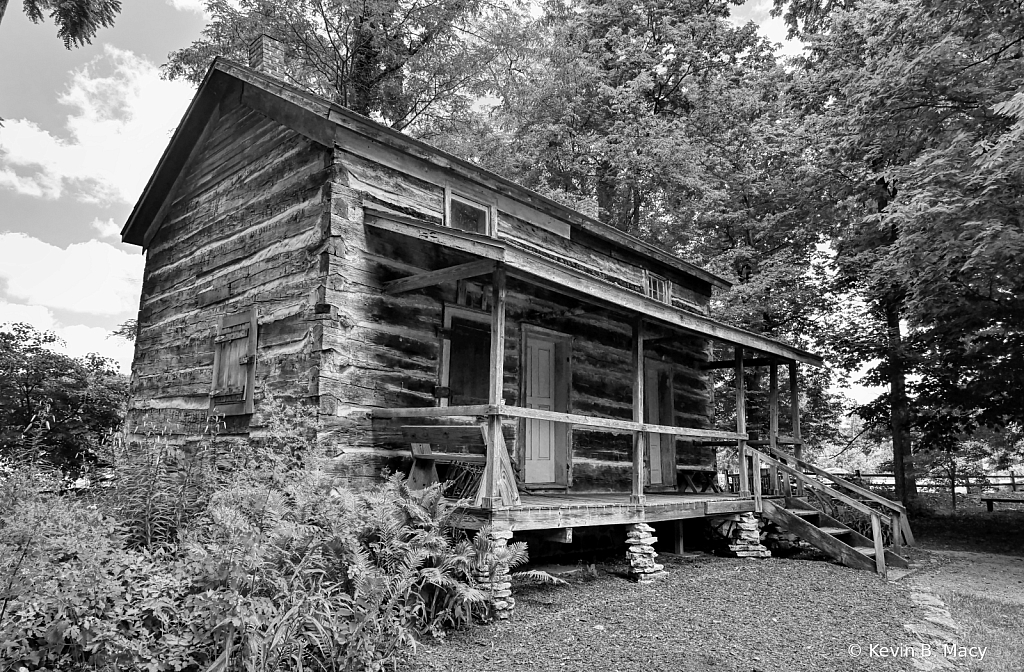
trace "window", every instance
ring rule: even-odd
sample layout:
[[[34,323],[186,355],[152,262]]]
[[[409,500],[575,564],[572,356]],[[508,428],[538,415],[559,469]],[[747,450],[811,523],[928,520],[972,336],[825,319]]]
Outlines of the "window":
[[[252,308],[220,318],[214,342],[214,356],[212,388],[210,394],[210,415],[240,415],[253,413],[253,400],[255,377],[257,324],[256,309]]]
[[[667,279],[648,272],[646,275],[646,295],[661,303],[671,304],[671,297],[670,284]]]
[[[447,225],[455,229],[485,235],[489,234],[490,207],[450,192],[449,193],[449,207]]]

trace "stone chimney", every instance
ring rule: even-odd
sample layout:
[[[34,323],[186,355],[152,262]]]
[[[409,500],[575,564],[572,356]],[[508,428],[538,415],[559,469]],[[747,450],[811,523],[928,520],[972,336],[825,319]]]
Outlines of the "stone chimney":
[[[249,67],[281,80],[286,79],[284,53],[284,47],[281,42],[265,34],[260,34],[249,44],[248,53]]]

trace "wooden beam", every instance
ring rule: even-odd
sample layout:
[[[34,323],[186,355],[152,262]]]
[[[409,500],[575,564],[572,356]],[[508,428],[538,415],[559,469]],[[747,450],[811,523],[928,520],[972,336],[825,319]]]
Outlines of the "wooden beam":
[[[777,449],[779,436],[779,390],[778,365],[773,362],[770,366],[769,395],[768,401],[769,407],[769,441],[770,447],[773,451]],[[784,483],[788,483],[788,475],[784,475],[780,470],[772,468],[774,494],[780,494]],[[792,493],[787,490],[784,494],[790,497]]]
[[[390,231],[488,259],[499,261],[503,260],[505,255],[504,247],[489,237],[470,233],[426,222],[392,212],[364,207],[364,224],[382,230]]]
[[[636,316],[632,326],[632,359],[634,372],[632,409],[634,422],[640,424],[644,422],[644,328],[642,316]],[[645,482],[644,461],[647,445],[646,434],[642,431],[635,431],[633,437],[633,446],[630,503],[645,504],[645,499],[643,487]]]
[[[877,514],[871,514],[872,537],[874,544],[874,553],[877,573],[886,578],[887,574],[883,541],[881,530],[881,522]],[[894,535],[899,533],[899,530],[893,530]]]
[[[477,504],[493,511],[499,508],[519,505],[520,499],[510,459],[502,431],[502,415],[492,413],[488,418],[487,461],[476,500]],[[492,273],[492,293],[490,355],[488,376],[489,380],[489,406],[499,409],[503,404],[507,279],[504,264],[497,264]]]
[[[622,432],[642,432],[676,436],[680,438],[711,439],[731,440],[727,445],[735,445],[735,440],[742,437],[736,433],[717,430],[710,430],[659,425],[631,421],[571,414],[514,406],[504,406],[495,412],[507,416],[550,421],[586,427],[599,431]]]
[[[478,416],[487,415],[497,410],[495,406],[483,404],[481,405],[472,405],[441,407],[434,407],[371,409],[369,413],[371,417],[380,419],[403,418]],[[335,422],[332,417],[323,417],[321,421],[328,427]],[[350,422],[348,419],[338,420],[346,424]]]
[[[436,285],[475,277],[493,272],[496,264],[495,260],[483,259],[411,276],[385,283],[383,289],[386,294],[396,294]]]
[[[800,423],[800,412],[797,368],[798,364],[794,361],[789,363],[788,367],[790,392],[791,416],[791,429],[794,448],[794,455],[798,460],[802,459],[803,451]],[[798,479],[796,485],[798,497],[803,497],[805,493],[803,482]]]
[[[515,406],[484,405],[375,409],[368,411],[371,416],[378,419],[442,417],[467,417],[495,415],[552,421],[587,427],[600,431],[621,432],[634,432],[638,431],[676,436],[683,438],[722,440],[727,442],[722,445],[735,445],[735,440],[747,436],[732,432],[639,423],[631,421],[572,414]],[[322,418],[324,426],[329,427],[342,421],[329,416]]]
[[[767,366],[776,365],[780,363],[785,363],[786,360],[781,360],[778,358],[751,358],[744,361],[747,367],[759,366]],[[736,363],[732,360],[720,360],[701,364],[700,368],[704,370],[721,369],[733,368]]]
[[[744,496],[749,495],[749,488],[747,467],[746,424],[744,364],[744,352],[742,346],[736,346],[734,352],[736,423],[736,432],[742,437],[737,440],[739,459],[738,475],[739,479],[739,495]]]
[[[573,528],[569,527],[554,530],[542,536],[546,541],[565,544],[571,544],[573,540]]]

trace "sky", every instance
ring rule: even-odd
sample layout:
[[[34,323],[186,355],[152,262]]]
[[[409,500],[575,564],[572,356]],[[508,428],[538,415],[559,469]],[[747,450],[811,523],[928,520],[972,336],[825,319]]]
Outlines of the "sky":
[[[141,248],[120,243],[119,233],[195,91],[189,83],[161,79],[159,70],[170,52],[197,40],[206,23],[201,0],[133,0],[125,2],[113,28],[101,29],[91,45],[66,51],[52,23],[31,24],[16,1],[10,4],[0,26],[0,216],[0,323],[24,322],[62,337],[67,353],[77,357],[93,351],[116,361],[124,373],[130,372],[133,344],[110,334],[121,323],[136,316],[144,264]],[[783,43],[786,31],[780,19],[769,18],[771,0],[751,0],[733,11],[736,23],[754,21],[771,41]],[[782,53],[796,53],[799,44],[784,44]]]

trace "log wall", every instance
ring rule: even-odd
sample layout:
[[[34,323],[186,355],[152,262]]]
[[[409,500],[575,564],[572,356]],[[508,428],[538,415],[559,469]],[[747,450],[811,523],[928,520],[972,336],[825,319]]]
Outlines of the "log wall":
[[[258,429],[264,389],[279,399],[307,401],[317,398],[319,355],[315,345],[323,316],[316,313],[317,298],[324,292],[318,250],[324,239],[321,223],[329,209],[324,187],[331,155],[328,150],[229,97],[221,103],[218,116],[176,188],[161,227],[149,244],[139,314],[139,328],[133,365],[128,427],[136,435],[155,432],[179,440],[205,432],[213,373],[214,337],[220,316],[257,306],[256,415],[228,417],[221,433],[247,435]]]
[[[367,412],[374,408],[434,406],[434,388],[440,384],[444,306],[461,302],[453,283],[391,296],[381,292],[386,282],[420,272],[464,262],[455,252],[363,225],[363,209],[386,210],[440,224],[444,219],[445,188],[414,176],[415,171],[401,171],[337,147],[331,181],[330,239],[327,248],[326,300],[337,319],[323,323],[320,378],[320,408],[330,427],[324,434],[337,447],[336,472],[341,481],[353,487],[377,476],[382,468],[407,469],[409,450],[398,434],[398,422],[369,421]],[[507,302],[504,402],[519,404],[520,348],[523,324],[536,325],[572,336],[570,412],[612,418],[631,419],[632,375],[630,328],[624,318],[611,317],[589,305],[510,279]],[[498,236],[532,251],[542,250],[598,275],[642,288],[642,268],[618,257],[568,239],[498,208]],[[680,426],[712,427],[711,393],[707,375],[699,370],[711,353],[706,339],[680,336],[651,346],[647,355],[673,364],[675,419]],[[572,434],[571,492],[629,491],[631,436],[577,429]],[[688,442],[677,442],[677,464],[714,466],[714,451],[695,450]],[[488,309],[487,278],[468,282],[461,306]],[[509,421],[504,430],[514,466],[519,462],[518,423]],[[481,201],[487,196],[453,180],[453,188]],[[708,297],[691,289],[687,297],[707,303]]]

